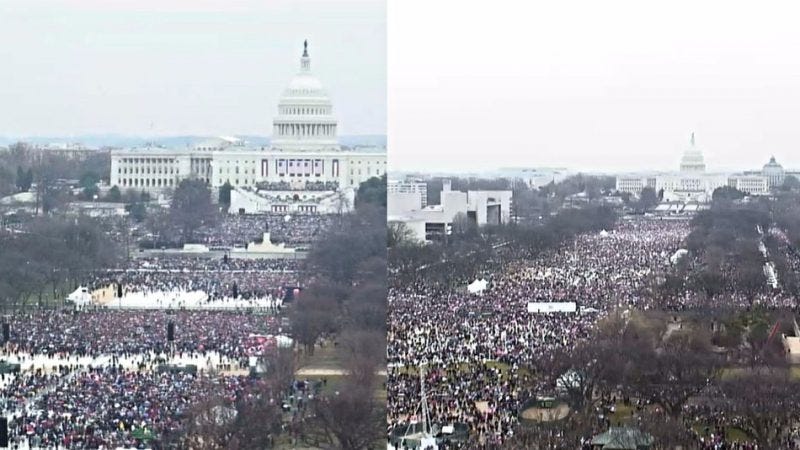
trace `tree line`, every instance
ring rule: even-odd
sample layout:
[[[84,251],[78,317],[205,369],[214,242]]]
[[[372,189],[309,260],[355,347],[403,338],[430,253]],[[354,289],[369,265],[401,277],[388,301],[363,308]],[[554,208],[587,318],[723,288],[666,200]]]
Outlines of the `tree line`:
[[[557,386],[558,395],[571,408],[567,419],[550,423],[523,424],[507,447],[513,449],[575,448],[582,438],[590,437],[612,424],[610,405],[627,408],[631,413],[613,420],[644,430],[655,438],[653,449],[696,448],[701,437],[736,430],[764,448],[782,448],[800,415],[794,405],[798,398],[799,381],[790,374],[779,340],[769,341],[765,333],[755,330],[763,324],[778,323],[780,333],[792,327],[790,312],[738,311],[720,309],[699,314],[672,314],[664,312],[616,311],[600,322],[591,337],[574,349],[560,352],[530,368],[536,382],[531,382],[530,395],[534,396],[541,385]],[[755,363],[740,365],[733,354],[743,352],[756,356]]]
[[[453,226],[453,233],[447,241],[425,244],[413,241],[407,229],[398,224],[391,224],[388,229],[390,279],[397,286],[415,282],[421,278],[430,285],[446,287],[458,286],[494,269],[509,259],[532,256],[558,245],[582,233],[613,229],[618,216],[614,209],[606,205],[589,204],[578,208],[565,208],[535,224],[515,223],[485,227],[480,230],[473,227],[462,228]]]
[[[770,208],[768,200],[743,204],[728,202],[714,202],[709,210],[699,212],[691,221],[691,231],[684,243],[690,255],[681,259],[672,272],[666,275],[666,280],[661,286],[662,292],[668,295],[681,295],[687,290],[702,293],[710,300],[724,293],[743,293],[752,299],[757,294],[766,290],[766,281],[763,270],[765,259],[759,250],[759,242],[763,237],[758,233],[759,228],[766,236],[771,224]]]
[[[346,373],[336,394],[323,393],[315,398],[311,406],[314,415],[302,430],[308,441],[337,448],[352,449],[370,448],[385,436],[385,401],[375,395],[384,386],[377,372],[386,368],[386,300],[387,296],[386,211],[386,179],[371,178],[362,184],[356,199],[356,208],[350,213],[341,215],[315,242],[306,260],[306,268],[310,281],[292,307],[289,315],[293,336],[307,353],[313,353],[316,344],[322,337],[336,342],[336,351]]]
[[[0,197],[19,192],[27,192],[36,184],[37,210],[40,208],[47,213],[69,202],[70,194],[66,186],[59,180],[79,180],[80,187],[84,189],[84,197],[90,199],[97,193],[94,184],[90,181],[108,180],[110,173],[110,154],[106,152],[95,153],[82,160],[69,158],[63,155],[44,152],[37,150],[25,143],[14,143],[6,151],[0,151]]]
[[[33,306],[54,306],[76,288],[87,273],[115,265],[120,253],[118,247],[94,220],[87,218],[67,219],[55,217],[36,218],[22,231],[0,230],[0,298],[6,311]]]

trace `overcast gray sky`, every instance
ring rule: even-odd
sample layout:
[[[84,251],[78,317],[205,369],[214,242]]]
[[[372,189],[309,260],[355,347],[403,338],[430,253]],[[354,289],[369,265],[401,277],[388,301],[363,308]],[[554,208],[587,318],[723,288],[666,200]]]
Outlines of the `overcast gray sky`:
[[[584,169],[675,169],[693,130],[710,170],[761,167],[773,153],[784,165],[800,169],[800,29],[797,10],[790,2],[684,1],[655,2],[606,0],[530,2],[499,0],[489,2],[389,0],[389,160],[393,169],[472,169],[502,166],[565,166]]]
[[[149,134],[153,123],[153,134],[271,134],[271,122],[281,92],[299,66],[303,40],[308,38],[312,67],[332,96],[341,134],[386,134],[386,5],[384,0],[112,0],[0,0],[0,135],[71,135],[87,133]]]

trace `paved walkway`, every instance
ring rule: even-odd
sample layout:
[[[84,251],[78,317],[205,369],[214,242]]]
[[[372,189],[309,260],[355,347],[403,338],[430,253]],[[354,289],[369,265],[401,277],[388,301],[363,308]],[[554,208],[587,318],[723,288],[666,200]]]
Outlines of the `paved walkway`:
[[[302,368],[297,371],[295,375],[302,376],[343,376],[348,374],[347,370],[342,369],[328,368],[323,368],[305,367],[307,368]],[[383,376],[387,376],[387,370],[382,370],[377,372],[378,375]]]

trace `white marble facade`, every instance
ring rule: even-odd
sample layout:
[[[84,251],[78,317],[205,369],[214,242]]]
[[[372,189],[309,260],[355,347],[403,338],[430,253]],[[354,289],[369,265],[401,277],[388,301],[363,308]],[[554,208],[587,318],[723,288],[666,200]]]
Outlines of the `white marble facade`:
[[[311,61],[305,46],[299,70],[289,83],[279,101],[277,114],[273,120],[271,145],[267,147],[252,147],[236,138],[224,137],[209,140],[185,149],[174,149],[151,147],[116,150],[112,152],[111,173],[111,185],[116,185],[123,191],[130,189],[152,191],[174,188],[184,179],[193,178],[203,179],[214,188],[229,182],[233,187],[253,188],[260,183],[286,183],[293,189],[302,190],[307,182],[336,183],[342,189],[357,189],[360,183],[372,177],[379,177],[387,173],[386,148],[360,148],[344,149],[338,144],[337,131],[338,124],[330,98],[320,82],[311,72]]]

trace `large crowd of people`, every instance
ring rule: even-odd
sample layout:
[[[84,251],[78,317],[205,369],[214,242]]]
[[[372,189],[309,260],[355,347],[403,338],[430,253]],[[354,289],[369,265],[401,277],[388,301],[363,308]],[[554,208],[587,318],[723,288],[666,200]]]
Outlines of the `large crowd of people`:
[[[461,422],[469,427],[471,439],[488,448],[500,447],[514,436],[522,408],[538,397],[559,397],[559,384],[550,377],[540,377],[556,355],[566,353],[591,336],[598,321],[612,311],[632,309],[681,312],[697,308],[720,307],[747,309],[757,306],[772,308],[796,308],[796,301],[791,292],[769,287],[766,270],[762,288],[744,292],[725,284],[722,293],[714,297],[686,281],[681,289],[661,289],[670,275],[678,274],[688,281],[703,266],[698,255],[684,251],[693,225],[684,218],[637,217],[620,219],[615,229],[578,235],[531,258],[520,258],[519,253],[499,251],[489,271],[478,277],[489,281],[483,292],[471,292],[466,288],[471,279],[462,279],[458,288],[426,284],[422,276],[414,283],[389,289],[388,355],[389,360],[388,399],[389,431],[420,420],[420,392],[424,389],[432,423],[442,426]],[[703,435],[689,424],[685,427],[703,449],[760,448],[751,439],[732,443],[723,433],[732,418],[708,413],[709,417],[719,417]],[[800,257],[780,230],[772,228],[769,232],[777,242],[776,250],[786,259],[785,270],[792,271],[800,267]],[[577,311],[549,312],[528,311],[528,303],[574,303]],[[598,411],[595,434],[606,430],[610,424],[607,411]],[[797,431],[786,434],[787,449],[798,446]],[[760,247],[766,264],[773,257],[754,241],[753,251]],[[687,421],[699,414],[696,406],[686,412]],[[735,271],[734,266],[721,269]],[[604,408],[615,408],[612,402]],[[690,260],[681,261],[688,253]],[[581,442],[589,442],[590,434]]]
[[[195,234],[195,240],[199,243],[214,247],[244,247],[249,243],[261,239],[264,232],[270,232],[272,240],[294,247],[299,246],[305,246],[313,242],[328,226],[333,219],[328,215],[292,215],[266,214],[264,215],[227,215],[223,217],[214,225],[200,228]]]
[[[254,381],[245,376],[223,376],[212,379],[200,374],[129,370],[107,367],[89,369],[65,368],[57,373],[20,374],[8,381],[2,391],[6,403],[5,413],[11,416],[9,424],[11,447],[83,449],[98,448],[151,448],[182,427],[187,410],[200,401],[213,395],[227,401],[230,406],[242,396]]]
[[[297,285],[298,281],[295,274],[280,272],[254,272],[232,271],[203,272],[125,271],[116,272],[112,271],[94,275],[88,285],[91,290],[121,284],[124,294],[142,292],[146,294],[161,293],[201,292],[207,295],[209,301],[228,298],[242,298],[247,299],[280,296],[284,287]]]
[[[282,272],[296,272],[300,270],[302,260],[295,258],[245,258],[223,257],[176,256],[167,254],[163,256],[156,256],[150,255],[134,258],[125,263],[125,269],[132,271],[158,271],[181,272],[203,272],[226,271],[255,272],[259,271]]]
[[[792,309],[797,307],[797,300],[794,292],[782,289],[781,276],[793,276],[800,267],[800,257],[795,253],[783,231],[777,228],[772,228],[757,239],[748,242],[755,250],[760,248],[763,258],[756,263],[763,274],[759,273],[759,290],[743,290],[735,284],[737,266],[744,263],[734,260],[722,260],[719,269],[725,281],[714,295],[714,304],[741,310],[757,307],[772,309]],[[660,295],[658,307],[672,311],[683,311],[708,307],[710,294],[697,286],[690,287],[687,279],[686,288],[676,293]],[[788,265],[783,273],[777,273],[773,262],[776,255],[771,255],[764,245],[764,236],[768,236],[777,242],[777,250]],[[686,265],[690,268],[684,276],[689,279],[698,275],[698,271],[706,265],[700,258],[695,258]]]
[[[100,310],[58,312],[50,311],[16,314],[6,318],[10,333],[8,353],[13,354],[76,357],[97,357],[106,355],[127,356],[155,353],[204,353],[214,352],[229,358],[241,359],[248,356],[247,341],[250,335],[277,335],[283,331],[279,319],[274,316],[238,312],[179,310],[175,311],[155,310]],[[171,321],[175,325],[174,342],[168,343],[167,328]]]
[[[299,285],[302,260],[296,259],[261,259],[221,257],[148,256],[130,259],[122,268],[105,270],[92,273],[87,276],[83,284],[91,291],[103,288],[121,286],[123,296],[132,293],[140,293],[149,294],[162,293],[168,296],[172,293],[201,292],[211,301],[227,299],[241,299],[248,300],[270,298],[281,298],[283,290],[287,287]]]
[[[185,426],[186,411],[199,401],[218,394],[232,405],[252,381],[245,375],[253,366],[252,358],[269,354],[269,349],[287,345],[288,322],[280,317],[285,293],[302,285],[303,260],[298,258],[252,258],[222,253],[195,255],[147,252],[120,259],[118,266],[85,273],[81,285],[98,297],[78,308],[46,309],[14,313],[3,318],[10,332],[9,339],[0,354],[0,359],[23,367],[19,374],[4,374],[0,379],[0,405],[8,420],[12,448],[158,448],[167,436]],[[199,241],[210,246],[231,247],[260,239],[267,228],[275,240],[298,246],[312,242],[330,219],[310,216],[227,216],[213,227],[199,231]],[[156,369],[163,363],[187,364],[198,364],[199,373],[162,373]],[[125,241],[123,234],[129,231],[112,220],[105,224],[118,242]],[[193,305],[183,301],[195,294],[203,297],[201,304]],[[144,298],[151,307],[127,309]],[[174,325],[174,340],[168,338],[170,322]],[[102,303],[100,291],[113,300]],[[223,308],[227,303],[238,305],[234,310]],[[218,305],[213,309],[202,309],[205,304]]]
[[[330,215],[296,214],[259,214],[237,215],[221,215],[213,224],[205,225],[194,231],[191,243],[206,245],[211,248],[228,249],[235,247],[244,247],[253,242],[260,242],[265,232],[269,232],[273,241],[295,248],[305,248],[311,245],[335,219]],[[137,241],[152,241],[164,236],[155,235],[146,222],[136,223],[119,216],[96,218],[105,234],[118,243],[133,244]]]
[[[433,421],[440,424],[467,423],[478,441],[497,446],[513,434],[522,402],[542,392],[532,392],[528,369],[544,362],[557,350],[570,348],[590,335],[593,325],[605,312],[618,307],[648,308],[648,297],[645,293],[650,281],[669,268],[670,258],[680,247],[690,228],[687,220],[622,220],[615,230],[582,235],[531,260],[505,261],[503,273],[486,274],[488,288],[480,294],[471,294],[465,289],[443,291],[420,283],[390,290],[389,299],[389,427],[401,426],[413,416],[420,401],[420,370],[424,370],[425,387]],[[577,312],[527,313],[528,302],[576,302]]]

